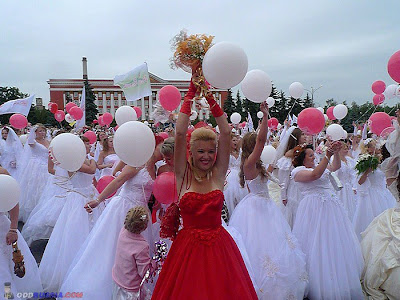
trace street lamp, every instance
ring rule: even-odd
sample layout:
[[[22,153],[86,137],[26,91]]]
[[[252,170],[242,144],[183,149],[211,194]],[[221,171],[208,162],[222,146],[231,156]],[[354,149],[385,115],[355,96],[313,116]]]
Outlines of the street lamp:
[[[323,87],[321,84],[319,87],[315,89],[312,87],[311,86],[311,91],[307,89],[303,89],[306,91],[310,92],[311,94],[311,99],[314,105],[314,100],[313,98],[314,92]]]

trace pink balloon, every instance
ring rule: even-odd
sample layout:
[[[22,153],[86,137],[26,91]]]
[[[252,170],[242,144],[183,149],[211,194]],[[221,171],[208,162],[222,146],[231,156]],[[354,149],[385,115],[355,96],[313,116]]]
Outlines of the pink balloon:
[[[82,119],[83,115],[83,112],[81,108],[76,106],[70,109],[69,113],[75,120],[79,120]]]
[[[105,126],[106,125],[103,119],[103,116],[99,116],[98,120],[98,124],[101,126]]]
[[[329,120],[335,120],[336,118],[333,113],[334,106],[332,106],[328,108],[326,112],[327,116],[328,116]]]
[[[175,176],[173,172],[166,172],[159,175],[158,175],[154,182],[153,189],[153,193],[158,202],[162,203],[163,204],[170,204],[176,201],[177,199],[176,181]]]
[[[181,94],[179,90],[174,86],[170,85],[165,85],[167,86],[162,87],[159,92],[159,100],[162,107],[168,111],[172,111],[176,109],[179,105],[181,101]]]
[[[93,131],[89,130],[90,131],[87,131],[82,135],[88,138],[90,143],[91,144],[95,143],[97,139],[96,135]]]
[[[383,130],[380,135],[381,137],[386,138],[390,135],[390,133],[394,131],[395,129],[395,127],[391,126],[393,127],[388,127]]]
[[[385,99],[385,96],[382,94],[376,94],[375,96],[374,94],[373,101],[374,105],[379,105],[383,103]]]
[[[103,192],[106,187],[116,178],[112,176],[102,176],[97,183],[96,188],[99,193]],[[113,197],[115,195],[116,191],[114,193],[107,197],[107,199]]]
[[[385,91],[386,87],[386,85],[383,81],[379,80],[375,81],[372,85],[372,91],[376,94],[381,94]]]
[[[381,112],[376,112],[371,115],[369,119],[370,126],[369,126],[372,132],[377,135],[380,135],[384,129],[385,129],[392,126],[391,118],[390,117],[387,113]]]
[[[169,136],[167,132],[162,132],[158,134],[158,135],[164,139],[164,140],[168,138]]]
[[[54,114],[58,111],[58,105],[56,103],[50,102],[48,107],[49,107],[50,112]]]
[[[278,119],[277,119],[273,117],[274,118],[270,118],[268,121],[268,127],[272,130],[276,130],[279,123]]]
[[[387,65],[388,72],[391,78],[398,83],[400,83],[400,51],[395,52],[390,58],[388,62],[388,67]]]
[[[26,117],[24,115],[20,114],[14,114],[10,117],[9,121],[11,125],[12,126],[17,129],[22,129],[26,127],[28,123],[28,121]]]
[[[64,120],[65,116],[65,115],[64,111],[60,110],[58,110],[54,115],[55,119],[59,122],[62,122]]]
[[[75,103],[71,102],[70,102],[66,104],[65,108],[68,114],[69,112],[70,114],[70,109],[73,107],[77,106]]]
[[[119,127],[117,124],[114,128],[114,132],[115,130],[116,132]]]
[[[103,114],[102,117],[103,121],[106,125],[110,125],[111,124],[113,120],[113,116],[109,113],[107,112]]]
[[[138,107],[133,107],[137,115],[137,118],[140,118],[142,114],[142,110]]]
[[[314,135],[320,133],[322,129],[323,129],[325,124],[325,120],[324,116],[322,112],[316,108],[310,107],[303,110],[302,110],[298,116],[298,126],[305,134],[310,135]]]

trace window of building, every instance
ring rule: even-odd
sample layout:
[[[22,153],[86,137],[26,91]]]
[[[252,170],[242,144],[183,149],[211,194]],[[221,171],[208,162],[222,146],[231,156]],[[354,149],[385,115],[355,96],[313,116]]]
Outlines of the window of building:
[[[117,98],[118,98],[118,92],[114,92],[114,99]]]
[[[115,100],[114,102],[114,106],[118,106],[118,100]]]
[[[103,97],[103,96],[102,92],[98,92],[98,96],[99,98]]]
[[[77,105],[79,105],[79,101],[75,101],[73,102]]]
[[[107,112],[110,113],[111,112],[110,108],[107,108]]]
[[[109,93],[111,92],[106,92],[106,97],[109,98],[111,94]]]
[[[110,106],[111,105],[111,101],[109,100],[107,100],[106,103],[107,106]]]
[[[78,97],[78,92],[74,92],[74,97]]]
[[[126,105],[127,104],[126,100],[122,100],[122,105]]]

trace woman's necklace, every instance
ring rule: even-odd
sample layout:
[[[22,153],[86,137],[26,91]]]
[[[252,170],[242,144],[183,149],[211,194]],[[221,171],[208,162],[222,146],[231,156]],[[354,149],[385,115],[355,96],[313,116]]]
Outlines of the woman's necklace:
[[[196,169],[198,168],[192,167],[192,170],[194,177],[198,182],[202,182],[205,178],[208,180],[212,177],[212,170],[207,171],[204,175],[200,175],[198,170]]]

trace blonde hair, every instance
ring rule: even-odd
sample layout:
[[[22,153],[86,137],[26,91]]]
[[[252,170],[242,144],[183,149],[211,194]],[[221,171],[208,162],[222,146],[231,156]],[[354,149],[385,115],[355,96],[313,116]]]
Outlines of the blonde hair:
[[[194,143],[197,141],[213,141],[216,145],[217,140],[217,136],[213,130],[203,127],[195,129],[191,134],[190,141],[190,150],[192,151]]]
[[[258,135],[254,132],[250,132],[245,135],[242,140],[242,149],[241,162],[239,175],[241,188],[242,187],[244,187],[245,181],[243,166],[246,159],[250,156],[253,151],[256,144],[257,136]],[[259,159],[256,163],[256,169],[259,170],[261,177],[268,177],[268,174],[261,160]]]
[[[136,206],[138,207],[131,208],[128,212],[125,219],[124,225],[125,229],[132,233],[138,234],[142,232],[146,229],[148,224],[149,218],[146,208],[142,206]]]
[[[165,156],[166,155],[173,155],[174,153],[174,148],[175,138],[173,137],[172,137],[165,139],[165,140],[162,145],[160,150],[161,154]]]
[[[368,138],[364,141],[362,141],[360,142],[360,146],[361,154],[366,154],[367,152],[367,147],[372,143],[374,143],[375,144],[375,148],[376,148],[376,141],[371,138]]]

